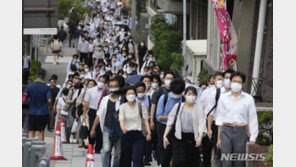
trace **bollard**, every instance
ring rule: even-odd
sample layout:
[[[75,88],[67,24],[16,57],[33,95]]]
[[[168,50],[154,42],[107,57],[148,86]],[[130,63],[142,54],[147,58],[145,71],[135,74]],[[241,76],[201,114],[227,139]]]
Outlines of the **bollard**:
[[[29,152],[30,154],[29,150],[32,145],[31,142],[26,142],[23,144],[23,148],[22,153],[23,154],[22,159],[22,166],[25,167],[29,167],[29,160],[28,162],[29,158]]]
[[[28,137],[28,133],[22,133],[22,137]]]
[[[37,138],[24,138],[23,140],[22,138],[22,143],[35,141],[39,141],[38,140]]]
[[[45,155],[43,155],[40,159],[38,165],[37,163],[37,167],[50,167],[50,159]]]
[[[29,156],[29,167],[35,167],[38,161],[38,153],[39,155],[41,154],[45,154],[45,147],[42,145],[32,145],[32,147],[28,150],[30,151]]]
[[[34,145],[45,145],[45,142],[43,141],[32,141],[31,144]]]

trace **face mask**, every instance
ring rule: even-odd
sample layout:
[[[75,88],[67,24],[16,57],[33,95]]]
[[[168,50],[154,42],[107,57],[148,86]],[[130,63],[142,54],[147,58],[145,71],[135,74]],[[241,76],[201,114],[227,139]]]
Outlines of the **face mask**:
[[[216,82],[216,86],[219,88],[223,87],[223,80],[220,80]]]
[[[224,85],[226,88],[230,88],[231,86],[230,79],[224,79]]]
[[[165,80],[165,86],[170,87],[171,80]]]
[[[111,69],[111,67],[106,67],[106,71],[110,71]]]
[[[136,96],[131,94],[132,95],[127,95],[126,99],[127,99],[128,102],[133,102],[134,101]]]
[[[83,73],[81,76],[80,74],[80,78],[84,78],[84,77]]]
[[[173,93],[172,96],[173,94],[173,98],[177,99],[181,97],[182,95],[183,94],[177,95]]]
[[[105,84],[102,82],[98,82],[97,86],[99,89],[103,88]]]
[[[118,53],[118,50],[115,50],[114,53]]]
[[[123,54],[121,55],[125,57],[126,55],[127,54]]]
[[[146,90],[149,90],[151,86],[151,84],[145,84],[146,86]]]
[[[231,83],[231,90],[234,92],[239,92],[242,88],[242,84],[236,83]]]
[[[144,45],[144,43],[139,44],[143,47]]]
[[[138,93],[138,97],[142,99],[145,95],[145,93]]]
[[[125,78],[128,76],[124,75],[122,76]]]
[[[71,85],[66,85],[66,89],[67,87],[69,89]]]
[[[85,72],[89,72],[89,69],[85,69]]]
[[[118,88],[112,88],[108,90],[112,93],[120,89]]]
[[[195,102],[196,96],[190,95],[191,96],[186,96],[186,102],[190,103],[188,104],[193,104]]]
[[[163,79],[164,75],[160,75],[160,79]]]
[[[110,49],[114,48],[112,47],[114,46],[109,46]]]
[[[157,89],[158,88],[158,84],[156,83],[152,83],[152,87],[153,89]]]
[[[115,62],[116,62],[117,59],[116,58],[112,58],[112,61]]]

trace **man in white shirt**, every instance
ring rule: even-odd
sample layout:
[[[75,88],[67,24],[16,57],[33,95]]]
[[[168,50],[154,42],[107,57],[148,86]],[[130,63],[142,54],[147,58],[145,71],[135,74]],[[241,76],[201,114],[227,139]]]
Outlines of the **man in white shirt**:
[[[114,141],[110,141],[109,136],[110,132],[112,128],[113,120],[113,116],[116,112],[119,113],[120,100],[122,99],[120,97],[117,93],[120,87],[119,82],[117,79],[110,79],[108,83],[108,89],[110,93],[110,95],[104,97],[102,100],[93,125],[91,131],[90,136],[94,136],[96,132],[95,131],[96,128],[99,123],[103,134],[103,138],[102,159],[102,166],[104,167],[108,167],[110,163],[111,155],[112,148],[114,148],[114,152],[115,152],[113,160],[113,165],[114,167],[119,166],[120,155],[121,153],[121,139],[118,139],[115,143]]]
[[[212,150],[214,146],[214,149],[217,156],[217,149],[215,146],[217,142],[217,136],[218,130],[217,126],[213,123],[215,121],[215,117],[209,114],[212,113],[216,108],[218,99],[216,99],[220,97],[221,89],[219,89],[223,87],[223,74],[220,72],[216,72],[213,76],[214,82],[214,86],[210,87],[203,91],[197,105],[200,112],[204,112],[205,118],[207,122],[208,135],[203,137],[202,143],[203,151],[203,165],[206,166],[211,166],[211,160]]]
[[[84,62],[87,63],[88,61],[87,62],[88,58],[88,52],[89,44],[87,40],[86,42],[85,36],[82,36],[81,39],[82,40],[78,42],[78,46],[77,50],[78,54],[80,57],[80,62]]]
[[[88,109],[89,109],[88,115],[89,117],[89,125],[90,129],[92,127],[96,116],[96,112],[98,109],[99,102],[103,91],[103,89],[107,81],[106,80],[104,77],[101,77],[98,83],[99,84],[95,84],[96,86],[87,90],[87,91],[84,98],[84,111],[85,115]],[[100,153],[100,152],[102,148],[102,132],[99,126],[96,128],[96,132],[95,141],[93,138],[89,138],[89,142],[90,144],[94,144],[94,142],[96,142],[95,149],[95,153]]]
[[[216,114],[216,125],[219,126],[218,131],[218,138],[217,147],[221,148],[222,157],[224,155],[235,153],[242,154],[246,153],[246,147],[248,140],[251,146],[255,143],[258,133],[258,121],[256,109],[255,104],[253,97],[249,94],[242,91],[242,87],[245,83],[246,77],[243,73],[239,72],[235,72],[230,76],[231,84],[231,92],[222,95],[218,103]],[[245,166],[245,161],[238,161],[240,160],[230,161],[222,160],[222,166]]]
[[[83,69],[84,67],[85,74],[84,75],[84,79],[92,79],[92,74],[89,70],[89,68],[87,64],[84,64]]]
[[[122,69],[122,66],[120,62],[118,61],[117,56],[118,55],[114,54],[113,53],[111,61],[112,67],[112,72],[118,73],[119,70]]]

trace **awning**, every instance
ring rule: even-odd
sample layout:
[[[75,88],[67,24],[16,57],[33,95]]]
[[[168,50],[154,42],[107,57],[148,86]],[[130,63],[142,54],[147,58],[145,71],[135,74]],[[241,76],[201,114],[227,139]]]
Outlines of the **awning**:
[[[196,56],[206,56],[207,54],[207,40],[205,39],[203,40],[186,40],[186,51],[187,51],[189,55]]]

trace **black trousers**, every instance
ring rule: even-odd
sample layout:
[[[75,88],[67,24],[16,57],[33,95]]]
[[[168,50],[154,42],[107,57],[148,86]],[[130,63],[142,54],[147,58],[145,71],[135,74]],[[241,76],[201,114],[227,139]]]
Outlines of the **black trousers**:
[[[71,34],[70,32],[69,37],[69,47],[71,47],[72,38],[73,40],[74,38],[74,34]]]
[[[215,121],[213,121],[211,129],[212,129],[212,137],[210,140],[207,135],[203,137],[202,142],[202,146],[203,162],[203,166],[206,167],[211,167],[211,162],[212,150],[214,147],[214,151],[217,156],[218,154],[218,150],[216,144],[217,144],[218,128],[215,124]]]
[[[151,158],[152,150],[152,148],[151,141],[149,141],[145,140],[144,143],[144,160],[147,161]]]
[[[100,126],[100,124],[96,127],[95,132],[95,137],[93,138],[92,139],[89,135],[89,143],[93,145],[95,144],[93,143],[96,143],[95,148],[94,146],[96,152],[100,152],[102,148],[102,132]],[[89,119],[89,133],[90,135],[90,131],[93,125],[96,115],[96,110],[90,108],[88,113]]]
[[[89,52],[88,57],[88,63],[87,63],[89,67],[89,69],[93,70],[93,52]]]
[[[172,147],[173,151],[172,164],[173,167],[199,167],[200,155],[200,153],[199,148],[196,148],[195,145],[194,133],[182,133],[182,139],[180,140],[174,137],[172,140],[173,140]]]
[[[163,123],[158,123],[158,144],[160,159],[160,163],[162,167],[168,167],[170,166],[170,162],[172,158],[172,144],[168,145],[166,149],[164,149],[163,142],[163,137],[166,126],[167,125],[161,124]],[[169,137],[168,139],[171,144],[172,142],[170,138]]]
[[[141,131],[128,131],[127,133],[123,135],[121,139],[122,141],[121,146],[121,150],[120,167],[131,167],[131,163],[133,162],[133,167],[144,167],[143,162],[144,149],[144,145],[145,139]]]
[[[83,62],[88,63],[88,53],[80,53],[80,62]]]

